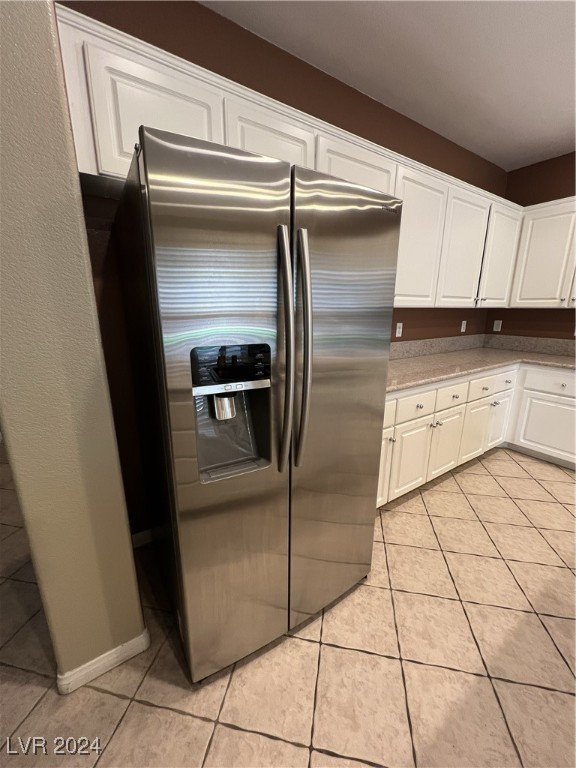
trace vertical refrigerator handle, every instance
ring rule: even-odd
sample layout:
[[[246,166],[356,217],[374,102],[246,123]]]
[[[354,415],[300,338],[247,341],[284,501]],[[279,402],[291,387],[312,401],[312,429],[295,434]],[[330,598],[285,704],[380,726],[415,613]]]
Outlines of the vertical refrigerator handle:
[[[294,395],[294,350],[295,342],[293,289],[288,226],[279,224],[277,229],[279,250],[281,263],[281,271],[285,332],[286,365],[285,370],[285,388],[284,409],[281,444],[279,458],[279,471],[284,472],[287,466],[291,439],[292,430]]]
[[[312,298],[311,275],[308,235],[307,229],[302,228],[297,230],[297,253],[300,259],[302,280],[303,298],[303,376],[301,410],[295,461],[295,466],[299,467],[302,465],[309,424],[310,400],[312,377],[313,339]]]

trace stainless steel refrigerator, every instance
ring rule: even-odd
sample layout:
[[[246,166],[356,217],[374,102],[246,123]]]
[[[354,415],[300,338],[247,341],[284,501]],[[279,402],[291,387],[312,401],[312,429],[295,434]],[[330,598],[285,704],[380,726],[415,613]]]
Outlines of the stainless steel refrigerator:
[[[165,527],[173,557],[179,623],[193,681],[197,681],[264,646],[320,611],[362,579],[370,569],[401,208],[400,201],[375,191],[270,158],[153,129],[142,128],[116,223],[124,272],[125,302],[140,419],[140,436],[148,496],[156,510],[168,512]]]

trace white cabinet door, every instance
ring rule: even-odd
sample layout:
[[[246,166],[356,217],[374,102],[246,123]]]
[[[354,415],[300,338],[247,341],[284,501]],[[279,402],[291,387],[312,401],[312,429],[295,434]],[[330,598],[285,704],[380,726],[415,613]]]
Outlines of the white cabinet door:
[[[401,221],[394,305],[401,307],[434,307],[435,299],[449,186],[428,175],[400,166],[398,172],[395,195],[403,201]]]
[[[464,420],[459,456],[459,464],[464,463],[484,453],[486,449],[493,398],[485,398],[467,404]]]
[[[239,148],[253,153],[279,159],[305,168],[314,168],[314,134],[313,130],[278,112],[245,100],[225,98],[225,109],[226,142],[228,146]]]
[[[482,196],[452,187],[449,191],[435,306],[474,307],[476,298],[486,235],[490,202]]]
[[[525,212],[511,301],[511,306],[520,307],[559,307],[570,306],[574,308],[575,303],[570,304],[569,291],[573,280],[575,259],[574,252],[574,231],[576,219],[575,205],[572,201],[543,207]]]
[[[394,441],[394,426],[383,430],[382,437],[381,453],[379,469],[379,476],[377,496],[377,507],[383,506],[388,500],[389,483]]]
[[[573,398],[534,392],[526,390],[523,394],[519,405],[516,429],[513,442],[518,445],[545,454],[549,456],[574,462],[576,458],[576,443],[575,426],[576,406]]]
[[[345,141],[318,135],[317,144],[316,169],[320,171],[339,178],[389,194],[394,194],[397,165],[381,154]]]
[[[479,307],[506,307],[509,303],[514,269],[520,236],[522,217],[522,212],[494,202],[491,208],[478,295],[480,300]]]
[[[575,272],[570,289],[569,296],[569,303],[568,301],[569,308],[574,309],[576,308],[576,272]]]
[[[84,46],[98,169],[100,173],[121,176],[127,175],[135,145],[138,141],[138,127],[143,125],[210,141],[224,142],[222,93],[168,66],[128,51],[120,53],[86,42]]]
[[[432,433],[431,425],[433,421],[433,416],[427,416],[395,427],[395,438],[390,476],[389,501],[396,498],[426,482],[427,471]]]
[[[427,477],[428,481],[433,479],[457,466],[459,462],[459,453],[466,406],[462,405],[434,414],[434,426],[432,430],[432,435]]]
[[[507,439],[507,430],[513,396],[513,391],[497,393],[491,401],[489,426],[486,450],[489,450],[506,441]]]

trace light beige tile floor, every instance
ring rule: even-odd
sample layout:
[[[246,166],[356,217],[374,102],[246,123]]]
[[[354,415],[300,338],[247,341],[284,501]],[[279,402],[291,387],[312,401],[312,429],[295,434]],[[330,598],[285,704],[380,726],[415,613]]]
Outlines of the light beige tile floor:
[[[19,736],[56,734],[99,736],[104,753],[74,759],[0,755],[0,766],[71,765],[119,767],[185,766],[233,768],[357,768],[364,766],[563,766],[574,766],[575,575],[569,566],[574,566],[574,475],[570,471],[500,448],[391,503],[377,514],[374,530],[373,569],[365,583],[276,644],[195,686],[188,683],[183,654],[151,550],[137,550],[137,567],[146,619],[153,640],[150,649],[67,697],[55,692],[55,665],[16,495],[6,468],[0,474],[4,487],[0,495],[1,547],[0,611],[0,733]]]

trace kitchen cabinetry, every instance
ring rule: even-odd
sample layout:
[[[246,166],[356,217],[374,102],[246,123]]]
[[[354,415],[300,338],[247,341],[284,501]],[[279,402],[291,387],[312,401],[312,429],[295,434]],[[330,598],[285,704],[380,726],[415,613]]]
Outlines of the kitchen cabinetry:
[[[295,120],[278,112],[242,99],[225,98],[225,109],[226,142],[228,146],[239,148],[253,153],[268,156],[307,168],[314,168],[315,162],[314,148],[315,138],[314,131]]]
[[[567,307],[574,308],[576,301],[569,301],[576,296],[574,292],[570,293],[574,279],[575,256],[574,251],[574,235],[576,215],[574,202],[569,201],[526,208],[511,299],[511,306],[520,307]]]
[[[466,405],[461,405],[435,414],[435,418],[431,427],[433,432],[431,442],[427,476],[427,482],[458,466],[459,461],[459,452]]]
[[[466,405],[466,409],[458,463],[464,463],[484,453],[486,449],[491,411],[491,404],[492,400],[489,398],[485,398],[471,402]]]
[[[394,194],[397,164],[376,151],[372,151],[349,142],[330,137],[320,135],[317,139],[317,150],[316,169],[327,174],[392,195]]]
[[[522,215],[519,211],[494,202],[491,207],[481,272],[480,283],[478,293],[478,307],[507,307],[509,303],[513,276],[522,222]]]
[[[157,128],[216,142],[224,141],[222,94],[215,89],[195,83],[171,68],[136,55],[123,55],[96,44],[85,43],[84,49],[98,173],[125,176],[128,171],[140,125],[153,125]]]
[[[395,195],[403,201],[398,257],[395,297],[395,306],[404,307],[433,307],[435,301],[447,199],[448,199],[448,185],[431,176],[400,165],[398,172]]]
[[[432,431],[431,427],[432,421],[432,416],[426,416],[395,427],[390,476],[388,500],[392,500],[414,489],[426,482]]]
[[[510,391],[497,394],[494,400],[491,401],[491,406],[492,411],[490,415],[486,449],[489,450],[497,446],[506,440],[507,429],[513,400],[513,392]]]
[[[449,192],[446,214],[435,305],[441,307],[474,307],[478,286],[486,235],[490,202],[482,196],[452,187]]]
[[[575,390],[575,382],[574,373],[554,370],[547,371],[527,368],[522,377],[522,388],[517,410],[515,428],[513,432],[513,443],[528,450],[573,463],[576,459],[576,433],[575,426],[576,406],[574,398]]]
[[[383,430],[379,470],[379,479],[377,495],[377,507],[381,506],[385,504],[388,498],[389,492],[389,483],[392,458],[393,446],[395,440],[394,435],[394,427],[390,427]]]

